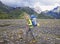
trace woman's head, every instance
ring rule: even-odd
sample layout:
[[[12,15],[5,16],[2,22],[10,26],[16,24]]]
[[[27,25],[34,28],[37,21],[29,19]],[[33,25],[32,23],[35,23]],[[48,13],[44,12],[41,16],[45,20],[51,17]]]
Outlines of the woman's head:
[[[31,17],[29,15],[25,15],[25,19],[29,19]]]

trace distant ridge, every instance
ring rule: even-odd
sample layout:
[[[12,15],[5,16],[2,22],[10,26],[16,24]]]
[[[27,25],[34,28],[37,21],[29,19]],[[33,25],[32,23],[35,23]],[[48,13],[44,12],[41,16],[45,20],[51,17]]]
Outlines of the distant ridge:
[[[37,18],[42,19],[49,19],[60,18],[60,7],[54,8],[53,10],[45,12],[41,12],[39,15],[36,11],[35,12],[33,8],[27,7],[16,7],[16,8],[5,5],[0,1],[0,19],[19,19],[24,17],[22,16],[26,15],[22,13],[25,13],[29,15],[33,14],[37,16]]]
[[[58,6],[53,9],[49,11],[45,11],[41,13],[44,14],[44,15],[53,17],[55,19],[60,19],[60,6]]]

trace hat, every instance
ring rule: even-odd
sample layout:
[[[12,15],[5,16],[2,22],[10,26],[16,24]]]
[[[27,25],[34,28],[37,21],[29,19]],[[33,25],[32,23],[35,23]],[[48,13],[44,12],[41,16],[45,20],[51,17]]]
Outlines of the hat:
[[[35,15],[31,15],[31,18],[36,18],[36,16]]]

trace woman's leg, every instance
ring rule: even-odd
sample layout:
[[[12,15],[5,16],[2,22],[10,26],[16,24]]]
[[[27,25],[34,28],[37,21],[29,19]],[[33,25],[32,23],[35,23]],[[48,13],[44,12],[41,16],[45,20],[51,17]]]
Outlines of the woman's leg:
[[[36,38],[34,36],[31,28],[29,28],[30,33],[33,38],[34,39]]]

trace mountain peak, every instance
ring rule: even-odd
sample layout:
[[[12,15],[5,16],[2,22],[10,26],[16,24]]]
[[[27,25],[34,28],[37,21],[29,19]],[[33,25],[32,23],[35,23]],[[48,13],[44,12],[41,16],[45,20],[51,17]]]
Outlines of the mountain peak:
[[[41,12],[41,8],[37,6],[38,7],[34,7],[34,9],[39,15]]]
[[[52,11],[55,12],[59,12],[60,10],[60,6],[55,7]]]
[[[3,5],[4,5],[0,0],[0,6]]]
[[[60,6],[58,6],[53,9],[54,10],[59,9],[60,7]]]

